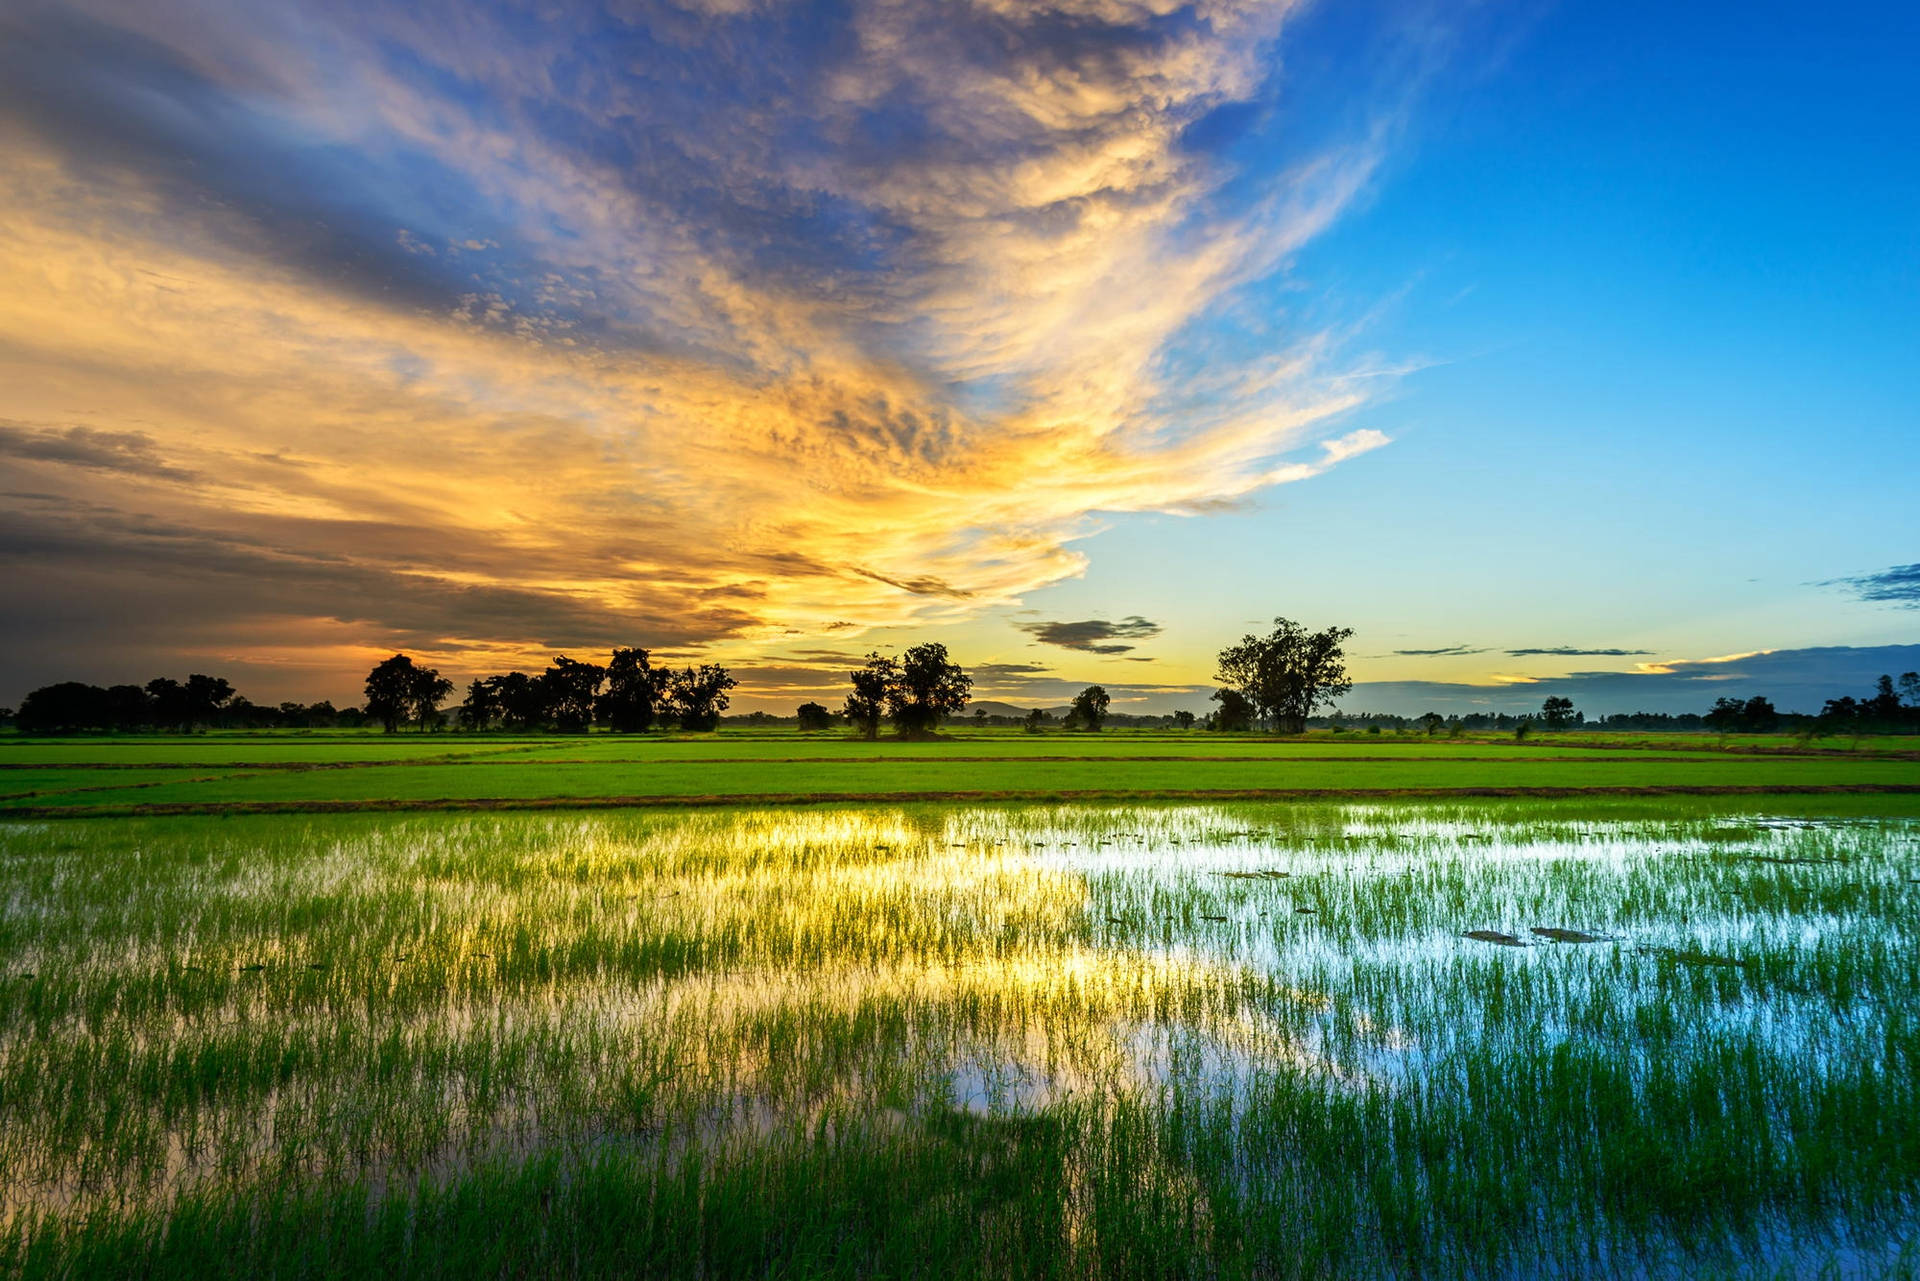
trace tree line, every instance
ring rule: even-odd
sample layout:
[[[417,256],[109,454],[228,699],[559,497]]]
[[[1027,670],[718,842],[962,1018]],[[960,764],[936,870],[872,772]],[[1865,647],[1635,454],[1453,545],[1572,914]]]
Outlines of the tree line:
[[[103,687],[68,680],[32,690],[16,713],[0,712],[23,732],[45,734],[90,731],[188,731],[201,728],[322,728],[378,725],[385,729],[488,731],[585,733],[595,725],[614,733],[644,733],[658,727],[690,732],[713,730],[727,711],[736,680],[724,665],[656,666],[646,648],[615,648],[604,665],[558,655],[539,673],[515,671],[473,679],[451,714],[443,709],[455,686],[435,669],[399,653],[376,664],[364,680],[365,706],[336,709],[330,702],[254,705],[223,678],[200,674]],[[1829,700],[1817,717],[1778,712],[1767,697],[1721,698],[1704,714],[1632,713],[1589,720],[1565,697],[1546,698],[1539,712],[1455,715],[1317,714],[1352,689],[1343,652],[1352,630],[1335,626],[1314,632],[1282,616],[1267,635],[1247,635],[1218,653],[1216,707],[1203,720],[1185,709],[1160,718],[1126,717],[1127,722],[1227,732],[1299,733],[1311,728],[1418,731],[1433,735],[1492,730],[1525,736],[1534,729],[1709,730],[1719,733],[1920,733],[1920,672],[1880,677],[1872,695]],[[865,739],[877,738],[884,724],[904,738],[927,737],[963,711],[971,699],[973,680],[940,643],[912,645],[897,657],[872,652],[848,677],[848,690],[838,710],[807,701],[793,717],[803,731],[823,731],[843,724]],[[1112,716],[1109,691],[1092,684],[1074,696],[1060,719],[1037,707],[1018,718],[975,716],[974,723],[1015,724],[1035,734],[1057,725],[1069,731],[1099,732]],[[749,722],[779,720],[756,712]]]
[[[710,664],[673,669],[653,666],[647,649],[614,649],[605,666],[560,655],[538,675],[517,671],[472,680],[454,715],[460,728],[468,731],[503,730],[585,733],[595,722],[616,733],[642,733],[664,723],[689,732],[715,729],[738,682],[724,667]],[[391,733],[408,723],[422,730],[438,729],[446,720],[439,706],[453,691],[453,684],[433,668],[418,664],[405,654],[397,654],[373,667],[365,681],[366,713]]]

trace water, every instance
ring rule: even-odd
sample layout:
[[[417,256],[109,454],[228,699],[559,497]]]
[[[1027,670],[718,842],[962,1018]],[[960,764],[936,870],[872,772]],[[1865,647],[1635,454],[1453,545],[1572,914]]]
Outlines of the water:
[[[1258,1271],[1685,1274],[1704,1266],[1798,1271],[1806,1260],[1842,1260],[1857,1276],[1902,1267],[1920,1161],[1920,823],[1708,812],[1604,818],[1563,803],[1496,806],[926,807],[631,815],[112,822],[0,826],[0,1201],[16,1232],[59,1233],[58,1215],[168,1213],[184,1196],[244,1205],[357,1182],[377,1197],[503,1160],[621,1154],[729,1171],[805,1160],[807,1151],[921,1154],[992,1139],[998,1124],[1058,1155],[1021,1170],[1015,1216],[1120,1203],[1142,1223],[1205,1221],[1207,1256]],[[1088,1220],[1059,1247],[1076,1258],[1134,1230]]]

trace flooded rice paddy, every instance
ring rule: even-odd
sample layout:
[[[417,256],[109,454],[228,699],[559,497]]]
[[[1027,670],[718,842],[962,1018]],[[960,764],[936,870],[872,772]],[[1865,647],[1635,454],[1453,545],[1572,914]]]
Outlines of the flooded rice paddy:
[[[59,822],[0,826],[0,1267],[29,1274],[158,1273],[550,1272],[1273,1276],[1912,1275],[1920,1165],[1920,822],[1590,807],[1537,803],[1458,805],[929,807],[572,815]]]

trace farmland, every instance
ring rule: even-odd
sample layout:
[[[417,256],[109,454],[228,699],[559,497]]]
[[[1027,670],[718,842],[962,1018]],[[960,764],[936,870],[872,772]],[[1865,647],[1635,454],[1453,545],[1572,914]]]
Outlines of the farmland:
[[[1920,758],[1911,739],[1868,740],[1847,750],[1809,750],[1783,739],[1726,744],[1710,737],[1669,736],[1667,743],[1587,737],[1517,744],[1510,739],[1433,740],[1411,736],[1319,735],[1287,740],[1197,733],[1025,734],[963,728],[936,742],[864,741],[843,736],[737,731],[716,735],[535,737],[345,734],[0,740],[0,808],[29,816],[59,813],[127,814],[281,810],[675,803],[760,800],[1188,798],[1592,793],[1598,795],[1654,790],[1713,792],[1920,788]]]
[[[1920,1190],[1920,766],[1897,740],[1811,753],[1787,743],[1448,740],[1387,736],[1041,735],[965,730],[925,744],[744,731],[688,737],[340,735],[0,740],[0,1198],[0,1270],[31,1277],[619,1274],[1085,1276],[1910,1275],[1920,1260],[1912,1197]]]

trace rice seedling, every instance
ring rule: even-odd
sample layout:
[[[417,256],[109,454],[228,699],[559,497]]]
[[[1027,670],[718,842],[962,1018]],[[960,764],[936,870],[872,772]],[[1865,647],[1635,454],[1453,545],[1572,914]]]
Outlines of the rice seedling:
[[[1665,1275],[1911,1269],[1920,1160],[1920,826],[1866,797],[1842,803],[1670,803],[952,806],[17,822],[0,825],[0,1263],[23,1276],[598,1272],[729,1275]]]

